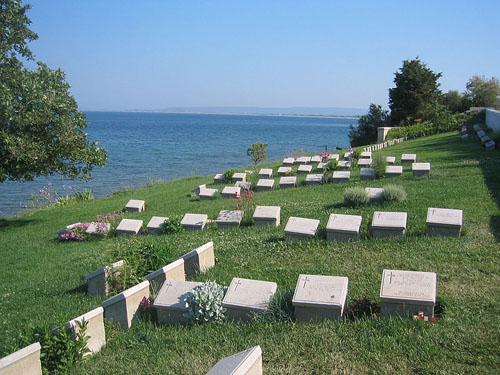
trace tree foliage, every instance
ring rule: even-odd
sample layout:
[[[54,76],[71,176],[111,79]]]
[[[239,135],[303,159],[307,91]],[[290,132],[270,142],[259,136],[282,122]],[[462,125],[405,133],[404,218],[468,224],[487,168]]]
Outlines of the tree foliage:
[[[350,131],[348,135],[350,140],[351,146],[355,147],[357,146],[375,143],[377,139],[377,128],[387,126],[389,121],[389,113],[380,106],[372,103],[369,108],[368,114],[361,116],[357,127],[350,125]]]
[[[479,107],[498,107],[500,104],[500,82],[498,78],[494,77],[487,79],[483,76],[474,75],[467,83],[466,86],[466,94],[470,101],[472,106]]]
[[[255,165],[256,165],[267,158],[267,148],[268,144],[264,143],[255,143],[251,145],[251,147],[247,149],[247,154],[252,160],[254,164]]]
[[[437,80],[442,76],[442,73],[435,73],[417,58],[416,59],[403,61],[403,67],[395,73],[394,83],[395,87],[389,89],[389,106],[391,110],[391,121],[393,125],[405,125],[413,123],[416,119],[426,120],[426,115],[429,107],[439,99],[441,94]]]
[[[0,182],[7,180],[16,180],[21,181],[32,180],[36,177],[60,173],[64,177],[90,179],[93,166],[104,166],[107,159],[107,151],[98,147],[96,142],[89,143],[84,129],[88,126],[83,113],[79,111],[76,102],[69,92],[69,85],[62,70],[52,70],[41,62],[37,62],[38,68],[33,71],[26,69],[20,59],[31,60],[35,59],[27,44],[39,37],[28,27],[31,22],[25,13],[31,8],[17,0],[0,0]]]
[[[471,104],[470,100],[466,94],[462,94],[455,90],[451,90],[446,93],[442,95],[441,102],[446,107],[453,113],[459,113],[464,112],[470,108]]]

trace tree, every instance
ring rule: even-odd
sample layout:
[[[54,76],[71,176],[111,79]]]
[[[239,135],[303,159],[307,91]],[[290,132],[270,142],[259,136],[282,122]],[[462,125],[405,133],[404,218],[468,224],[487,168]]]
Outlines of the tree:
[[[442,95],[441,103],[448,108],[451,112],[455,113],[459,113],[464,112],[469,109],[471,103],[467,95],[463,95],[455,90],[451,90],[446,93]]]
[[[442,76],[442,73],[435,73],[417,58],[416,59],[403,61],[403,66],[399,71],[395,72],[394,82],[396,87],[389,89],[389,106],[391,110],[391,121],[393,125],[405,125],[413,123],[417,119],[425,120],[426,114],[428,107],[438,100],[441,94],[437,80]]]
[[[466,86],[466,96],[470,99],[472,106],[479,107],[498,107],[500,104],[500,83],[497,77],[493,77],[488,80],[483,76],[474,75],[467,83]]]
[[[266,159],[267,147],[268,145],[264,143],[255,143],[251,145],[251,147],[247,149],[247,154],[252,160],[255,166],[256,165]]]
[[[79,111],[76,102],[69,92],[69,85],[62,70],[51,70],[41,62],[37,62],[38,68],[33,71],[26,69],[20,59],[33,60],[34,56],[26,44],[39,37],[27,27],[31,23],[26,13],[32,6],[22,5],[20,0],[0,0],[0,182],[7,180],[27,181],[39,176],[57,174],[74,179],[81,178],[86,180],[92,178],[92,167],[105,165],[107,158],[107,152],[97,146],[97,142],[88,143],[84,130],[87,126],[85,115]]]
[[[387,110],[383,110],[381,106],[372,103],[370,105],[368,114],[361,116],[357,127],[351,125],[349,135],[350,142],[353,147],[375,143],[377,139],[377,128],[387,126],[389,122],[389,114]]]

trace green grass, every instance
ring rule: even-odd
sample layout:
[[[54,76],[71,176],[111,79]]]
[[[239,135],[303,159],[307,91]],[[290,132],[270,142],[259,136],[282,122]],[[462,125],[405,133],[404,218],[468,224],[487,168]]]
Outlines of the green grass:
[[[438,300],[440,313],[437,323],[418,322],[407,319],[382,319],[316,323],[231,323],[184,326],[156,326],[150,323],[139,323],[127,332],[116,332],[101,352],[70,371],[76,374],[204,374],[221,358],[255,345],[262,345],[265,374],[437,374],[497,373],[500,366],[500,276],[499,258],[500,224],[500,157],[498,152],[486,152],[474,141],[462,142],[458,133],[448,133],[404,142],[375,152],[400,157],[402,153],[417,153],[419,161],[432,162],[431,178],[413,178],[408,166],[401,178],[360,182],[358,169],[353,170],[350,184],[328,185],[255,193],[259,205],[281,205],[281,227],[245,227],[231,231],[219,231],[212,228],[205,232],[155,236],[152,241],[171,244],[179,256],[211,239],[215,242],[216,267],[197,277],[197,281],[214,280],[227,286],[234,276],[278,282],[279,290],[293,289],[300,273],[347,276],[349,280],[349,300],[366,297],[377,302],[383,268],[437,272],[438,276]],[[86,296],[82,275],[117,260],[111,256],[117,248],[133,241],[129,238],[112,238],[81,243],[62,243],[55,241],[55,232],[66,224],[90,220],[97,215],[121,209],[130,198],[147,200],[147,212],[126,215],[148,221],[151,216],[182,215],[187,212],[208,214],[213,220],[221,209],[233,209],[235,201],[231,200],[198,201],[191,198],[189,192],[195,186],[213,181],[211,177],[191,177],[167,183],[157,183],[143,189],[121,192],[105,199],[36,211],[23,216],[0,220],[0,356],[10,353],[19,342],[19,336],[27,326],[42,322],[56,325],[97,307],[105,298]],[[351,208],[343,206],[343,192],[348,187],[382,187],[388,183],[401,185],[408,194],[405,202]],[[429,238],[424,235],[427,207],[455,208],[464,210],[463,236],[459,238]],[[373,240],[369,234],[369,223],[376,210],[409,212],[407,236],[404,240]],[[362,240],[355,243],[334,243],[326,241],[324,231],[330,212],[363,215]],[[309,242],[285,242],[283,230],[289,216],[321,219],[319,237]]]

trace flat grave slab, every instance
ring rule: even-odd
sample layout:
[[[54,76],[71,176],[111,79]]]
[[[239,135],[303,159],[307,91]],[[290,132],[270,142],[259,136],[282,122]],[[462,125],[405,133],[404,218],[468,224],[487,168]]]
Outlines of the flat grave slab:
[[[224,184],[225,182],[224,175],[220,173],[219,173],[214,176],[214,184]]]
[[[322,157],[319,155],[315,155],[311,157],[311,163],[318,163],[322,161]]]
[[[274,179],[259,179],[259,180],[257,183],[256,188],[258,192],[267,191],[272,191],[274,187],[275,181]]]
[[[481,129],[481,128],[478,124],[474,124],[473,127],[474,130],[477,131]]]
[[[372,188],[369,187],[365,188],[365,190],[368,194],[371,202],[382,202],[384,199],[384,189],[382,188]]]
[[[427,224],[427,236],[460,237],[463,220],[463,211],[458,209],[430,208],[428,208],[426,224]]]
[[[239,278],[233,278],[224,298],[222,304],[226,311],[226,317],[230,320],[250,320],[252,317],[252,312],[261,312],[268,309],[269,304],[277,289],[277,284],[273,282],[264,281]]]
[[[95,236],[103,236],[107,233],[108,233],[111,228],[111,224],[110,223],[100,222],[92,222],[87,228],[85,232],[87,234],[89,234]]]
[[[290,167],[279,167],[277,172],[279,176],[284,176],[288,174],[292,171],[292,168]]]
[[[350,169],[352,165],[351,161],[339,161],[338,163],[338,167],[341,169]]]
[[[391,165],[387,165],[385,171],[385,177],[388,178],[392,178],[401,177],[403,172],[403,167],[401,166]]]
[[[181,258],[145,276],[145,279],[150,282],[150,291],[158,291],[166,280],[178,280],[185,281],[185,275],[184,260]]]
[[[141,212],[145,210],[145,201],[143,200],[129,200],[125,207],[125,210],[129,212]]]
[[[333,183],[346,183],[350,181],[350,171],[334,171],[333,174],[333,180],[332,178]]]
[[[157,234],[161,233],[162,228],[164,224],[165,220],[169,219],[166,217],[153,216],[148,223],[147,226],[148,233],[153,234]]]
[[[256,206],[253,216],[254,224],[257,226],[263,226],[267,225],[278,226],[280,225],[280,213],[281,209],[280,206]]]
[[[431,165],[430,163],[412,163],[412,168],[413,176],[416,177],[421,177],[428,176],[430,175]]]
[[[182,256],[182,258],[184,261],[184,268],[186,277],[193,277],[198,274],[202,273],[215,266],[214,244],[212,240],[195,249]]]
[[[481,138],[482,137],[486,135],[486,134],[483,130],[479,130],[478,132],[477,130],[477,136]]]
[[[218,192],[218,189],[207,188],[203,188],[205,189],[202,189],[198,195],[199,195],[200,200],[207,200],[214,199],[216,196]]]
[[[279,183],[280,189],[293,188],[296,186],[296,176],[291,176],[287,177],[281,177],[279,181]]]
[[[371,180],[375,179],[376,175],[375,174],[375,170],[370,168],[361,168],[360,171],[360,180]]]
[[[305,181],[306,185],[310,186],[315,185],[321,185],[323,181],[323,174],[308,174]]]
[[[354,155],[350,152],[346,152],[345,154],[344,152],[343,158],[347,160],[348,159],[352,157]]]
[[[239,188],[243,191],[249,191],[251,188],[251,182],[247,181],[243,182],[242,181],[238,181],[235,183],[235,187],[241,187]]]
[[[327,241],[356,241],[360,239],[360,228],[362,220],[362,216],[355,215],[335,214],[330,214],[328,222],[326,227]]]
[[[372,157],[372,152],[370,151],[363,151],[361,154],[361,158],[371,159]]]
[[[226,186],[222,191],[221,196],[224,198],[231,198],[235,197],[235,195],[239,196],[241,193],[241,189],[240,187],[232,186]]]
[[[302,218],[298,217],[290,217],[288,221],[284,230],[286,240],[291,240],[289,241],[308,239],[313,238],[316,234],[320,221],[315,219]]]
[[[401,163],[403,164],[408,163],[412,163],[416,162],[417,156],[416,154],[402,154],[401,159]]]
[[[380,292],[381,306],[381,315],[385,317],[396,315],[407,317],[411,317],[422,312],[425,316],[434,317],[434,307],[436,303],[437,287],[437,277],[436,273],[430,272],[402,271],[403,270],[383,270],[382,280]]]
[[[265,168],[264,169],[260,169],[259,174],[259,176],[272,177],[273,173],[273,169],[269,169]]]
[[[347,305],[348,285],[348,278],[336,276],[308,275],[301,274],[298,279],[292,301],[295,311],[296,320],[300,322],[305,322],[309,321],[320,322],[326,320],[338,320],[342,319]]]
[[[200,230],[205,230],[208,218],[208,215],[204,214],[198,214],[186,213],[181,221],[181,225],[188,231],[190,232]]]
[[[238,172],[240,173],[234,173],[232,177],[232,182],[234,183],[238,181],[246,182],[246,173],[242,172]]]
[[[329,160],[336,160],[338,161],[340,157],[340,155],[338,154],[330,154],[328,157]]]
[[[187,295],[197,286],[202,285],[202,282],[197,282],[174,280],[167,280],[163,284],[152,306],[156,309],[158,318],[158,323],[163,324],[177,324],[186,323],[187,319],[182,315],[187,312],[185,302]]]
[[[387,164],[394,165],[396,160],[396,157],[392,156],[386,156],[385,159]]]
[[[406,229],[407,221],[407,212],[374,212],[373,216],[372,225],[372,233],[374,238],[402,237],[404,237]]]
[[[295,161],[295,159],[291,157],[287,158],[285,158],[282,163],[285,165],[293,165]]]
[[[302,164],[301,166],[300,164],[297,170],[297,173],[302,174],[306,174],[311,172],[312,170],[312,165],[310,165]]]
[[[357,167],[362,167],[371,166],[372,162],[372,159],[362,158],[363,159],[359,159],[357,165],[359,166]]]
[[[319,171],[322,171],[328,167],[328,162],[321,162],[320,164],[319,162],[316,169]]]
[[[138,233],[141,229],[143,224],[143,220],[129,219],[122,219],[116,229],[118,235],[127,235],[138,234]]]
[[[4,357],[0,359],[0,375],[42,375],[41,359],[40,358],[41,346],[39,342],[36,342]]]
[[[303,157],[297,157],[295,160],[295,164],[307,164],[311,162],[311,157],[305,156],[301,156]]]
[[[485,143],[485,149],[489,151],[491,151],[495,150],[496,146],[496,143],[493,141],[491,140]]]
[[[243,216],[243,211],[239,210],[221,210],[218,215],[216,222],[219,229],[233,229],[240,226]]]
[[[192,193],[196,195],[199,195],[202,190],[205,189],[206,189],[206,184],[201,184],[203,185],[200,185],[192,189],[191,192]]]
[[[259,345],[241,352],[222,359],[216,363],[216,365],[205,375],[262,375],[262,351]]]

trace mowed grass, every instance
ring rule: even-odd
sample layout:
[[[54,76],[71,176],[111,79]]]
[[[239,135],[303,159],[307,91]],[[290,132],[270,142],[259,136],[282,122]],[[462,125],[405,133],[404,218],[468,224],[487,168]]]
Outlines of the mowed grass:
[[[208,231],[148,237],[157,243],[173,245],[178,256],[210,240],[215,243],[216,267],[196,277],[197,281],[213,280],[228,286],[233,277],[275,281],[280,290],[294,289],[299,274],[313,274],[347,276],[349,280],[349,300],[366,297],[377,302],[383,268],[436,272],[438,276],[438,295],[439,313],[436,324],[395,318],[320,323],[231,323],[184,326],[156,326],[151,323],[139,323],[127,332],[116,332],[101,352],[69,371],[76,374],[205,374],[219,359],[256,345],[262,346],[265,374],[446,374],[497,373],[500,366],[500,261],[500,157],[498,152],[486,152],[474,141],[462,142],[459,134],[449,133],[405,142],[376,152],[399,159],[402,153],[417,153],[419,161],[432,163],[431,178],[414,178],[406,165],[403,178],[360,182],[358,169],[353,170],[350,183],[281,190],[255,194],[258,205],[280,205],[282,209],[280,227],[244,227],[231,231],[220,231],[212,227]],[[234,209],[234,200],[197,201],[190,197],[189,190],[202,183],[211,183],[212,177],[191,177],[138,190],[121,192],[105,199],[37,211],[20,217],[0,220],[0,356],[10,353],[24,328],[37,323],[59,324],[97,307],[105,298],[86,296],[82,275],[117,260],[112,255],[118,247],[137,244],[144,238],[112,238],[81,243],[61,243],[55,240],[55,231],[72,222],[89,221],[97,215],[121,209],[129,199],[145,199],[148,211],[138,214],[127,214],[127,218],[140,218],[147,222],[151,216],[172,216],[187,213],[205,213],[214,220],[220,209]],[[350,208],[343,206],[343,190],[349,186],[382,187],[389,183],[403,186],[408,195],[406,202]],[[455,208],[464,210],[463,236],[459,238],[429,238],[425,236],[427,207]],[[402,240],[373,240],[369,228],[373,212],[380,211],[403,211],[408,213],[407,237]],[[330,213],[358,214],[363,216],[361,241],[353,243],[326,242],[324,229]],[[290,215],[322,220],[318,238],[308,242],[285,242],[283,230]]]

